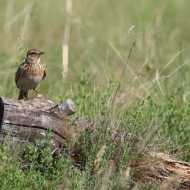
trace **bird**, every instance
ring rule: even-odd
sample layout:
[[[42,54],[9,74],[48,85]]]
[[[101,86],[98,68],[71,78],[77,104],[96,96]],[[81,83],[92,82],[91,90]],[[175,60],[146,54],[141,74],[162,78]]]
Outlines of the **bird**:
[[[28,98],[28,91],[32,89],[38,94],[39,93],[36,88],[39,83],[46,77],[46,72],[44,64],[41,61],[41,55],[45,53],[36,48],[32,48],[34,49],[31,49],[27,52],[25,60],[22,64],[20,64],[16,72],[15,77],[15,82],[18,89],[20,89],[18,100],[23,100],[21,99],[27,100]]]

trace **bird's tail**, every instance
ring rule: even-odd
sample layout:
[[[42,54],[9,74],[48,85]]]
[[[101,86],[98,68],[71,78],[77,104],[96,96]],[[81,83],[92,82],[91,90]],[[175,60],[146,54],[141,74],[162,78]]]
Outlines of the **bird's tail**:
[[[18,100],[25,99],[29,98],[28,97],[28,91],[24,91],[20,90],[18,98]]]

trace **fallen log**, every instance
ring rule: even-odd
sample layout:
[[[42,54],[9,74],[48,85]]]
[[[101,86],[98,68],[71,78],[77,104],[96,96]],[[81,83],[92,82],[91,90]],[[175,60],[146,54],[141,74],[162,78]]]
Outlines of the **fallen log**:
[[[3,142],[9,140],[10,144],[14,144],[18,142],[26,145],[37,140],[41,143],[45,140],[46,136],[46,132],[50,130],[52,133],[52,144],[55,146],[60,146],[66,143],[70,143],[75,142],[75,135],[85,128],[91,126],[92,124],[86,120],[81,118],[73,117],[72,116],[74,113],[74,109],[75,105],[70,99],[63,103],[58,105],[47,99],[39,94],[38,96],[32,99],[26,100],[17,100],[9,99],[4,97],[0,97],[0,121],[1,125],[0,130],[0,141]]]

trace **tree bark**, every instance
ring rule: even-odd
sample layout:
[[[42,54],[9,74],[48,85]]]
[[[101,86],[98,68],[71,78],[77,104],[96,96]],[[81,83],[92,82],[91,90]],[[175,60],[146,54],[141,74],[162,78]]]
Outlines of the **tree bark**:
[[[40,143],[44,141],[48,130],[52,131],[52,144],[58,146],[62,145],[66,143],[74,143],[76,134],[85,128],[90,126],[93,124],[86,120],[81,118],[73,117],[72,114],[74,114],[74,103],[70,100],[68,100],[64,103],[58,105],[49,100],[48,100],[39,94],[38,96],[33,99],[25,100],[17,100],[9,99],[4,97],[0,97],[0,121],[1,125],[0,130],[0,141],[3,142],[6,140],[9,140],[11,144],[15,144],[17,142],[27,144],[35,141],[39,139]]]

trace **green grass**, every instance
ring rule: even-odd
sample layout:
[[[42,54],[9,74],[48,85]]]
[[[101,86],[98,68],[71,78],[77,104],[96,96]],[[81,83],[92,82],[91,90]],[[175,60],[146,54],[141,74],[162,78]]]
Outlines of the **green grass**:
[[[189,50],[190,39],[189,34],[190,25],[188,21],[189,11],[187,0],[182,1],[172,0],[165,1],[151,0],[143,1],[137,0],[133,2],[128,0],[112,1],[105,0],[87,1],[73,1],[73,6],[69,48],[69,72],[67,77],[63,79],[62,74],[62,44],[66,14],[64,1],[41,1],[9,0],[0,2],[0,33],[0,95],[16,99],[18,92],[14,83],[14,74],[18,66],[23,60],[27,50],[34,47],[38,47],[46,53],[42,58],[47,70],[47,76],[39,87],[40,92],[48,98],[58,103],[70,97],[75,102],[77,115],[96,122],[100,126],[96,135],[86,130],[78,139],[83,148],[84,155],[81,155],[81,162],[85,164],[85,168],[81,171],[77,167],[73,167],[72,159],[67,156],[67,151],[63,149],[62,156],[58,159],[53,161],[50,154],[48,140],[44,149],[40,150],[33,145],[27,148],[25,155],[21,157],[7,143],[0,148],[0,189],[53,189],[64,188],[80,190],[89,189],[130,189],[134,186],[138,189],[159,189],[158,185],[153,182],[145,184],[138,183],[132,167],[129,177],[123,178],[127,166],[149,150],[154,150],[167,153],[180,160],[189,161],[190,157],[189,151],[190,145],[189,129],[190,123],[190,110],[189,102],[190,98],[189,75],[190,70],[189,63],[190,59]],[[125,140],[118,144],[112,141],[112,132],[117,130],[121,131],[121,135]],[[95,159],[100,165],[93,176]],[[23,53],[19,54],[19,46],[21,46]],[[135,47],[131,45],[137,40]],[[129,57],[131,47],[132,51]]]

